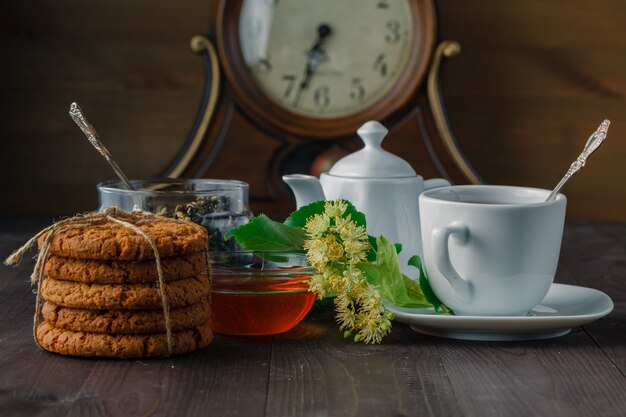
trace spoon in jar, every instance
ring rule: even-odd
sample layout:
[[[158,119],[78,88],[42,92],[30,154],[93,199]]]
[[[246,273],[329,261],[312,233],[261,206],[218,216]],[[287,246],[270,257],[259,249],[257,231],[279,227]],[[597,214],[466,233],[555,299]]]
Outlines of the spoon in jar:
[[[110,153],[101,141],[93,125],[86,119],[77,103],[73,102],[70,107],[69,114],[72,119],[82,131],[93,146],[107,161],[121,180],[129,190],[134,190],[134,188],[127,177],[118,165],[112,158]]]
[[[605,119],[587,141],[583,151],[572,164],[564,176],[545,200],[547,202],[554,200],[560,190],[570,178],[584,166],[588,157],[602,144],[606,137],[610,123],[609,119]]]

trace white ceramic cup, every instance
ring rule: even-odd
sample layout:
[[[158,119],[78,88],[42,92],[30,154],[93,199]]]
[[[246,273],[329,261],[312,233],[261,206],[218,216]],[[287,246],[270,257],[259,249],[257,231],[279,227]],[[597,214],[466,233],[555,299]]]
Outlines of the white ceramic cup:
[[[507,186],[470,185],[444,187],[426,191],[419,196],[420,218],[423,249],[423,264],[432,287],[437,296],[458,315],[525,315],[545,297],[553,281],[559,258],[566,208],[566,197],[560,193],[554,201],[544,202],[550,191],[541,189]]]

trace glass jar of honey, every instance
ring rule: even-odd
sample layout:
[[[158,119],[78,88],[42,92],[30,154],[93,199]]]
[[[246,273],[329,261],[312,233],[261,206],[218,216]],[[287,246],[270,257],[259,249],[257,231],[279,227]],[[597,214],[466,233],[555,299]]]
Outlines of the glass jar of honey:
[[[268,335],[286,332],[295,326],[307,315],[315,300],[315,294],[308,291],[310,279],[315,271],[308,265],[304,254],[259,252],[211,252],[209,256],[211,264],[210,276],[212,281],[211,302],[211,323],[213,332],[231,335]]]

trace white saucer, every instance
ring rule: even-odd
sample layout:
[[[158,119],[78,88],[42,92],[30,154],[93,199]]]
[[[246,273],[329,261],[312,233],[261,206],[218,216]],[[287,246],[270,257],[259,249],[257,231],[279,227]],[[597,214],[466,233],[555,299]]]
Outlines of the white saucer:
[[[605,316],[613,310],[613,301],[605,294],[597,290],[583,287],[561,284],[553,284],[548,293],[539,305],[532,309],[527,316],[459,316],[435,313],[433,309],[424,309],[404,308],[392,305],[387,305],[388,310],[394,314],[397,321],[411,325],[412,329],[418,332],[430,335],[456,339],[488,341],[512,341],[545,339],[561,336],[570,332],[572,327],[581,326]]]

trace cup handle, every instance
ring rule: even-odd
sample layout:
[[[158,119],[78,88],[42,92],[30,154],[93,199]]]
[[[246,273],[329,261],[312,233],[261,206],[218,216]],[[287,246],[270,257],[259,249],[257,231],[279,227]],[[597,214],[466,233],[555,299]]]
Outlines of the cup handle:
[[[424,181],[424,189],[427,190],[434,188],[436,188],[446,186],[450,186],[451,184],[448,180],[441,178],[432,178],[434,179],[429,179]]]
[[[470,283],[458,273],[451,263],[448,246],[449,237],[452,236],[458,244],[465,244],[469,238],[469,230],[467,226],[460,222],[454,222],[447,226],[433,229],[431,240],[435,264],[441,274],[448,280],[458,297],[468,303],[472,297],[472,287]]]

